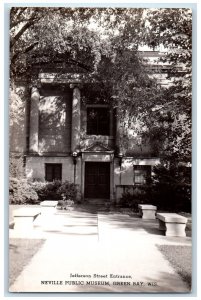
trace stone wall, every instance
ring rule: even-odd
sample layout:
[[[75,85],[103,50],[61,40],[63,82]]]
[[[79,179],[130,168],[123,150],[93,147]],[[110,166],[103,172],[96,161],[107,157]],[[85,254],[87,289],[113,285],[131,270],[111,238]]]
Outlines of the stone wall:
[[[118,202],[121,197],[121,196],[125,189],[130,190],[132,193],[132,187],[134,183],[134,175],[133,166],[136,165],[148,165],[153,166],[158,165],[160,161],[159,158],[146,158],[138,159],[126,157],[122,160],[121,168],[119,162],[118,158],[114,160],[114,188],[115,198]]]
[[[70,157],[27,157],[26,166],[26,170],[27,178],[34,180],[43,181],[45,181],[45,163],[53,163],[62,164],[62,181],[66,180],[73,183],[74,181],[74,166],[73,162],[72,157],[68,156]],[[79,159],[77,160],[76,171],[76,181],[75,183],[80,185],[81,183],[81,163]]]

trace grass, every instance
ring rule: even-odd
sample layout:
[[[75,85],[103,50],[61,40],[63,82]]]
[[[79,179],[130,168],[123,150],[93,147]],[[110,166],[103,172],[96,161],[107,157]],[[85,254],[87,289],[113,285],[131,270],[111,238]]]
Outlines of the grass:
[[[192,268],[191,246],[187,246],[169,245],[157,245],[158,248],[173,267],[176,271],[188,285],[190,289],[191,288]]]
[[[20,274],[26,265],[29,263],[31,259],[41,247],[43,244],[45,240],[43,239],[19,239],[11,238],[9,242],[9,285],[12,285],[16,279]]]

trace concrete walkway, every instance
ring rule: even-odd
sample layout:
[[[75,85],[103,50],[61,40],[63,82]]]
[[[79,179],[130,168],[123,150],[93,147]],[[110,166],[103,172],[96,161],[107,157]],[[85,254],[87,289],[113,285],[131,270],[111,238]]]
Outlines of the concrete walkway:
[[[22,272],[10,288],[10,292],[128,292],[157,292],[164,293],[189,292],[189,288],[186,285],[157,248],[156,245],[161,244],[184,245],[191,246],[191,238],[164,237],[158,229],[158,224],[157,220],[144,220],[131,216],[119,214],[76,212],[61,212],[50,217],[49,220],[43,216],[36,221],[35,227],[32,233],[18,233],[14,230],[10,230],[10,238],[16,237],[42,238],[46,238],[46,241]]]

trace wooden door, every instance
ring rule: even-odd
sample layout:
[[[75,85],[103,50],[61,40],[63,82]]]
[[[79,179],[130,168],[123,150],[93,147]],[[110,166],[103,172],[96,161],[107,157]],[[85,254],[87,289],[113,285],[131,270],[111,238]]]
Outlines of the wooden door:
[[[85,198],[104,199],[109,199],[110,197],[110,163],[106,162],[86,162],[85,165]]]

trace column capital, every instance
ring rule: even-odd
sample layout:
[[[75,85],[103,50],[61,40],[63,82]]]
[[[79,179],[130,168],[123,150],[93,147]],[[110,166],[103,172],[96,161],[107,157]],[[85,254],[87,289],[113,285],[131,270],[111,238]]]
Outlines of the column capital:
[[[36,86],[32,86],[31,89],[31,93],[38,92],[39,94],[39,88]]]
[[[38,80],[33,80],[29,85],[30,90],[34,89],[32,88],[39,89],[41,88],[41,82]]]
[[[83,84],[79,83],[71,83],[70,85],[70,89],[75,89],[76,88],[80,89],[83,88]]]

